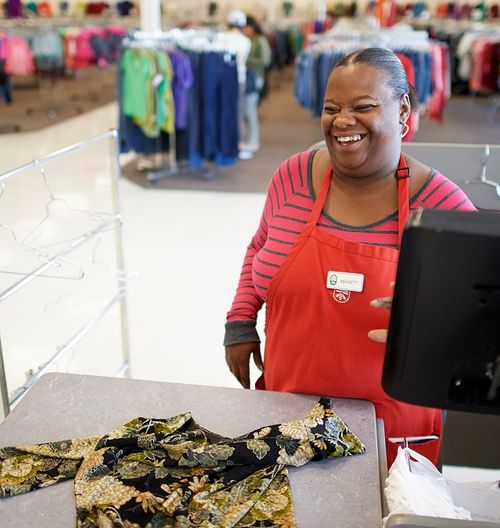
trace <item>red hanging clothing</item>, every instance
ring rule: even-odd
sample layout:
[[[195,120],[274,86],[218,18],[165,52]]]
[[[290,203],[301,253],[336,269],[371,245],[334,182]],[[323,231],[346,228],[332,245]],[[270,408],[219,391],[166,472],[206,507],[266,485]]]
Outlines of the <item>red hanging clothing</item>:
[[[263,375],[257,382],[257,388],[279,391],[365,399],[374,403],[377,416],[384,419],[386,438],[437,435],[438,439],[414,445],[415,449],[436,463],[438,459],[442,426],[440,411],[401,403],[389,397],[382,389],[381,380],[385,346],[372,341],[366,336],[371,329],[388,327],[389,315],[385,310],[371,308],[369,304],[372,299],[391,295],[390,282],[395,279],[399,254],[397,249],[367,245],[345,240],[318,229],[317,224],[330,186],[332,171],[330,167],[324,178],[308,222],[285,261],[272,280],[268,291],[266,315],[266,340]],[[403,155],[401,155],[398,173],[399,212],[398,219],[400,237],[409,212],[409,180]],[[398,446],[387,440],[386,445],[389,466],[394,461]],[[338,280],[355,282],[352,287],[335,289]]]
[[[448,49],[446,44],[432,41],[430,42],[432,63],[431,71],[432,83],[432,92],[427,103],[426,117],[435,120],[442,121],[445,104],[447,98],[446,93],[447,62]]]

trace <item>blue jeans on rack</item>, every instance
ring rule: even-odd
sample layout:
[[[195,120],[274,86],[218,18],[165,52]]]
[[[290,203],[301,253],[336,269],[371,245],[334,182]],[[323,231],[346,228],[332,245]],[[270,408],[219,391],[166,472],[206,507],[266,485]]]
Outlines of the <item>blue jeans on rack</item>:
[[[203,160],[202,152],[203,138],[203,134],[201,125],[202,121],[202,99],[201,76],[201,69],[202,53],[189,50],[182,50],[187,54],[190,60],[193,73],[193,82],[189,91],[188,100],[186,135],[188,158],[191,168],[196,169],[202,168]]]
[[[7,104],[11,104],[12,102],[11,87],[10,80],[5,80],[7,81],[1,84],[0,85],[0,100],[4,99]]]
[[[201,88],[203,99],[202,129],[203,133],[203,155],[205,159],[214,160],[217,165],[229,165],[235,163],[238,155],[239,129],[239,89],[235,56],[228,53],[214,52],[206,52],[202,55],[201,68]]]

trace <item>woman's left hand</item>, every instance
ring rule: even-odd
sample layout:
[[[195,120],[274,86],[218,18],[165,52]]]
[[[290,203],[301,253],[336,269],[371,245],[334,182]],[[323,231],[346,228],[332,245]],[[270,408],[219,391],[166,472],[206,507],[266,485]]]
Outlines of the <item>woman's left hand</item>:
[[[392,297],[383,297],[374,299],[370,302],[370,306],[374,308],[384,308],[390,311],[392,307]],[[368,337],[376,342],[382,343],[386,343],[387,339],[388,329],[376,329],[368,332]],[[393,290],[395,284],[393,281],[390,286]]]

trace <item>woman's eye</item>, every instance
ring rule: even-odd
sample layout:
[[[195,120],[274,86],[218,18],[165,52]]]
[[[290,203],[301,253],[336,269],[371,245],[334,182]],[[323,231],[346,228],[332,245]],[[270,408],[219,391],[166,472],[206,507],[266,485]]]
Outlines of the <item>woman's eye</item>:
[[[338,112],[338,110],[337,108],[329,107],[324,107],[323,112],[329,114],[333,114],[337,112]]]
[[[367,104],[365,105],[361,105],[354,108],[355,111],[368,111],[373,109],[377,107],[379,105]]]

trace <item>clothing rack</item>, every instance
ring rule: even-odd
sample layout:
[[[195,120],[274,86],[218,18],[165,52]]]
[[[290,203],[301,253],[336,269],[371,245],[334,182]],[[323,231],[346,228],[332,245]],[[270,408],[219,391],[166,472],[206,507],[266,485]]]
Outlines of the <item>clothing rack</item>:
[[[321,116],[323,100],[329,73],[336,63],[342,58],[352,52],[369,47],[382,47],[408,56],[412,72],[416,78],[415,86],[420,103],[426,103],[432,91],[431,75],[432,45],[426,32],[413,30],[407,27],[403,28],[394,27],[377,30],[355,20],[353,21],[341,21],[333,27],[331,31],[317,36],[316,41],[311,47],[302,51],[296,60],[295,97],[300,104],[311,111],[315,117]]]
[[[35,266],[29,271],[1,271],[22,276],[0,292],[0,305],[6,301],[15,297],[30,284],[53,276],[46,273],[53,272],[65,264],[73,263],[67,258],[82,248],[89,247],[89,243],[98,243],[102,234],[112,230],[114,241],[114,257],[116,268],[117,285],[111,299],[86,322],[80,328],[64,345],[58,346],[55,352],[36,371],[32,371],[24,384],[9,393],[4,362],[5,345],[0,341],[0,418],[5,416],[10,412],[11,406],[15,405],[31,386],[59,360],[88,334],[105,315],[109,313],[112,307],[118,305],[119,310],[122,363],[115,372],[115,376],[121,376],[129,371],[129,351],[127,317],[127,292],[121,227],[122,223],[119,192],[120,165],[118,157],[119,147],[117,130],[112,130],[101,135],[59,150],[45,157],[24,165],[0,175],[1,198],[11,181],[34,170],[40,171],[47,186],[44,167],[62,158],[69,157],[76,152],[83,151],[94,145],[103,145],[109,149],[111,166],[110,183],[111,193],[110,199],[112,213],[94,213],[94,220],[99,222],[95,227],[67,240],[55,244],[51,243],[38,247],[15,236],[14,230],[2,224],[0,226],[11,232],[18,247],[29,250],[27,254],[35,252],[38,261],[42,261],[43,265]],[[46,206],[46,216],[29,233],[38,230],[45,220],[49,218],[49,203],[55,201],[67,203],[61,198],[56,198],[48,188],[50,199]],[[80,270],[76,279],[83,279],[83,268],[77,266]],[[58,250],[50,249],[63,243],[66,245]],[[22,214],[22,206],[16,208],[16,214]],[[76,212],[84,213],[88,212],[69,207]],[[96,245],[92,253],[94,259]],[[55,278],[68,278],[60,276]]]
[[[122,44],[124,49],[146,49],[167,51],[172,48],[172,43],[168,33],[156,34],[145,32],[135,31],[132,36],[125,38]],[[176,152],[175,133],[170,134],[170,141],[168,155],[168,168],[148,171],[146,176],[149,182],[154,182],[159,181],[160,179],[176,175],[178,171],[176,156]]]
[[[350,45],[361,47],[384,47],[389,49],[393,49],[401,47],[410,47],[424,50],[428,49],[429,37],[427,31],[421,30],[414,30],[408,26],[394,26],[390,28],[376,28],[370,27],[368,23],[362,20],[352,19],[343,19],[336,24],[326,33],[311,35],[311,41],[314,49],[320,50],[344,44],[346,46]]]
[[[87,99],[93,103],[102,96],[102,70],[107,68],[116,61],[118,49],[126,29],[116,26],[75,28],[67,26],[59,26],[48,21],[46,25],[6,24],[0,20],[0,43],[6,63],[6,69],[11,81],[9,85],[15,103],[16,87],[27,86],[38,89],[39,94],[25,110],[27,115],[41,111],[52,120],[69,103],[68,84],[64,80],[68,78],[75,79],[88,85]],[[72,95],[71,101],[76,101],[77,97]],[[3,127],[6,132],[13,127]]]
[[[228,155],[221,146],[213,146],[215,150],[209,156],[205,151],[210,149],[198,150],[192,157],[191,149],[188,157],[179,161],[176,156],[176,142],[175,135],[180,131],[185,132],[184,149],[193,136],[198,137],[194,141],[199,149],[201,149],[200,136],[207,133],[202,126],[203,115],[198,114],[201,110],[200,99],[203,95],[203,86],[198,86],[195,91],[192,83],[200,85],[202,58],[211,52],[218,54],[223,62],[229,64],[236,78],[235,50],[228,49],[227,45],[218,41],[218,32],[211,28],[182,30],[176,28],[163,32],[135,32],[123,42],[123,55],[129,49],[163,51],[170,55],[176,52],[186,56],[189,62],[192,77],[184,97],[188,97],[188,103],[184,110],[194,119],[188,118],[182,128],[178,125],[176,116],[174,131],[169,133],[168,158],[168,166],[149,170],[146,175],[147,180],[153,183],[165,178],[187,173],[200,174],[205,180],[210,180],[214,177],[213,170],[206,167],[207,161],[216,165],[228,165],[236,162],[238,153],[237,146],[237,134],[228,148],[235,151]],[[122,91],[120,98],[120,134],[125,136],[122,146],[122,153],[130,150],[141,151],[127,144],[127,129],[130,125],[124,113],[124,99]],[[174,68],[172,80],[173,101],[175,106],[175,77],[176,73]],[[235,102],[235,98],[224,102],[226,109]],[[223,104],[216,100],[205,106],[211,108],[215,104]],[[161,130],[157,142],[157,154],[161,143]],[[237,108],[235,104],[234,109],[234,120],[237,120]],[[230,91],[233,85],[229,84],[223,88]],[[220,140],[213,138],[214,145]],[[196,54],[199,58],[195,60],[192,56]],[[225,123],[224,128],[230,128]],[[222,150],[219,157],[219,148]],[[120,77],[118,84],[122,82]]]
[[[447,44],[449,48],[451,83],[454,93],[462,94],[470,93],[474,96],[478,93],[489,94],[500,91],[500,86],[495,77],[495,64],[498,59],[494,48],[487,53],[484,47],[475,54],[474,49],[474,44],[477,39],[485,39],[496,41],[500,38],[500,20],[495,20],[478,22],[464,19],[459,20],[435,17],[427,20],[408,20],[408,24],[415,28],[426,30],[432,38]],[[484,72],[487,80],[486,87],[477,80],[482,77]],[[492,97],[491,102],[493,115],[495,108],[495,98]]]

